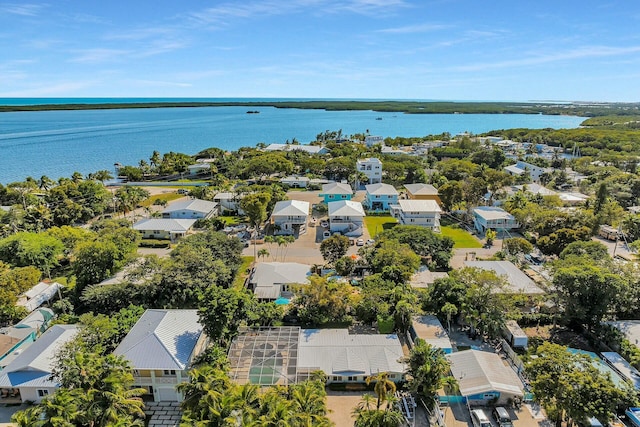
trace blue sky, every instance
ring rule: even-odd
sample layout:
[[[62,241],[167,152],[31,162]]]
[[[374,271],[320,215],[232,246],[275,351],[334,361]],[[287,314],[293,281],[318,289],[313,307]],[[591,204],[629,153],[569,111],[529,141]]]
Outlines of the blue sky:
[[[570,0],[505,1],[453,0],[244,0],[240,1],[168,0],[94,0],[0,1],[0,97],[265,97],[508,100],[640,101],[640,2],[633,0],[616,1]]]

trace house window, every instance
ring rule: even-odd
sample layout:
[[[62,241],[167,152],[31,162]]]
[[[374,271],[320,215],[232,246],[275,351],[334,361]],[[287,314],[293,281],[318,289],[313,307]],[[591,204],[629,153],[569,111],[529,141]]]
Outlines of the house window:
[[[348,376],[347,380],[349,381],[353,381],[353,382],[357,381],[357,376]]]
[[[140,376],[140,374],[139,370],[135,369],[133,371],[133,376]]]
[[[342,195],[341,197],[342,199],[346,199],[348,197],[346,195]]]
[[[176,375],[176,371],[174,370],[164,370],[163,373],[165,376],[174,376]]]
[[[38,388],[37,393],[39,397],[44,397],[49,395],[49,391],[46,389],[39,389]]]
[[[331,377],[332,381],[340,381],[341,377],[337,376],[333,376]]]

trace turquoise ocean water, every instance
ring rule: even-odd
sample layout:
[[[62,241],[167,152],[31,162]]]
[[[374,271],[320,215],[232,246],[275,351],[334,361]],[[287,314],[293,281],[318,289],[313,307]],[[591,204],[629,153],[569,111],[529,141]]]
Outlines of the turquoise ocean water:
[[[200,108],[171,108],[24,112],[0,113],[0,184],[22,180],[29,175],[38,178],[43,175],[56,179],[62,176],[69,176],[75,171],[85,174],[102,169],[113,170],[114,163],[136,164],[142,159],[148,159],[155,149],[161,152],[176,151],[192,154],[209,147],[217,147],[227,150],[264,143],[283,143],[294,138],[303,143],[308,143],[321,131],[342,129],[344,135],[369,131],[372,135],[391,136],[421,136],[446,132],[454,134],[466,131],[477,133],[510,128],[575,128],[585,119],[578,117],[566,116],[481,114],[477,115],[452,114],[416,115],[367,111],[338,111],[279,109],[271,107],[249,107],[261,114],[246,114],[248,107],[204,107]],[[18,105],[54,103],[78,103],[181,101],[242,101],[238,99],[159,99],[143,98],[117,99],[103,98],[81,99],[22,99],[0,99],[0,105]]]

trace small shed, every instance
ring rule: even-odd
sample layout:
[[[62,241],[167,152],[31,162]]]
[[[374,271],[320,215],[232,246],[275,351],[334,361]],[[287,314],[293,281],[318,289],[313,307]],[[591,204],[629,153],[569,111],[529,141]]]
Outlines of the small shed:
[[[512,348],[526,348],[528,345],[528,337],[515,320],[509,320],[505,322],[505,327],[503,331],[503,335]]]

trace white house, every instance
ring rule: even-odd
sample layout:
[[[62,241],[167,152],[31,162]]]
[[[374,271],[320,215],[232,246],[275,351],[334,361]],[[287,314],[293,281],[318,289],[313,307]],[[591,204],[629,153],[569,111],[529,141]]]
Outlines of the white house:
[[[54,325],[31,345],[27,347],[10,363],[0,372],[0,389],[18,390],[23,403],[28,401],[39,403],[46,397],[53,394],[59,386],[58,381],[51,377],[55,362],[56,355],[63,345],[73,339],[78,332],[78,327],[74,325]]]
[[[506,230],[516,229],[520,227],[520,225],[515,218],[515,217],[503,209],[497,207],[481,206],[473,209],[474,223],[476,230],[480,233],[485,233],[487,229],[491,229],[499,231]]]
[[[307,230],[307,225],[310,205],[309,202],[296,200],[286,200],[277,202],[271,216],[271,222],[274,226],[274,234],[291,235],[295,235],[304,234]]]
[[[214,202],[219,204],[220,209],[221,213],[230,212],[236,212],[240,215],[244,215],[244,211],[240,207],[240,201],[244,197],[240,194],[228,192],[220,192],[215,195],[213,199]]]
[[[367,176],[368,180],[368,184],[373,184],[380,183],[382,179],[382,162],[377,158],[366,158],[357,160],[356,167],[357,171],[361,172]]]
[[[43,282],[45,281],[39,283],[18,297],[16,305],[24,307],[29,312],[35,311],[38,307],[54,298],[58,292],[63,286],[59,283],[55,282]]]
[[[133,372],[135,388],[145,388],[154,401],[182,401],[183,397],[176,389],[176,385],[188,381],[188,370],[191,366],[194,358],[206,349],[207,339],[199,322],[197,310],[177,310],[151,309],[146,311],[114,351],[115,355],[122,356],[130,362]]]
[[[321,370],[327,375],[328,383],[364,383],[367,377],[383,372],[388,373],[391,381],[397,382],[403,380],[405,371],[404,356],[399,338],[394,334],[385,335],[367,334],[349,334],[348,329],[301,329],[298,344],[298,358],[297,363],[298,369],[310,371]]]
[[[317,145],[286,144],[273,143],[264,148],[264,151],[301,151],[305,152],[309,154],[326,154],[330,151],[326,147]]]
[[[288,176],[280,179],[280,183],[288,186],[294,188],[306,188],[309,184],[310,178],[302,176]]]
[[[196,175],[200,173],[207,172],[211,171],[211,164],[202,162],[198,163],[191,165],[190,164],[187,168],[189,172],[190,175]]]
[[[258,300],[269,301],[276,300],[280,298],[291,299],[293,295],[290,286],[294,284],[309,284],[310,266],[305,264],[284,262],[263,262],[257,264],[251,274],[249,279],[248,288],[254,292]]]
[[[376,184],[369,184],[365,186],[366,192],[365,198],[363,204],[367,209],[377,211],[388,211],[391,205],[398,203],[399,194],[397,190],[391,185],[383,183],[378,183]]]
[[[365,137],[365,144],[367,147],[371,147],[375,145],[379,145],[384,143],[384,138],[381,136],[374,136],[370,135]]]
[[[192,200],[179,201],[172,203],[162,211],[162,218],[179,219],[198,219],[209,218],[217,214],[218,204],[214,202],[198,199],[190,199]]]
[[[331,232],[339,232],[346,236],[353,237],[357,237],[363,235],[363,226],[365,213],[361,203],[349,200],[342,200],[328,203],[329,227]]]
[[[523,161],[518,161],[515,165],[511,165],[504,168],[506,172],[510,174],[515,176],[519,176],[528,173],[530,177],[533,182],[539,182],[541,174],[552,172],[554,169],[537,166]]]
[[[391,205],[391,215],[398,220],[401,225],[417,225],[431,228],[436,232],[440,232],[440,220],[441,210],[437,202],[433,200],[398,200],[396,205]]]
[[[453,347],[448,334],[436,316],[430,315],[418,316],[413,317],[411,325],[408,332],[408,336],[411,342],[415,343],[417,339],[422,339],[428,344],[434,347],[439,348],[446,354],[452,353]]]
[[[176,219],[154,218],[149,218],[138,221],[133,225],[133,229],[141,232],[144,239],[161,239],[175,241],[180,238],[185,236],[191,229],[197,220],[195,219]]]

